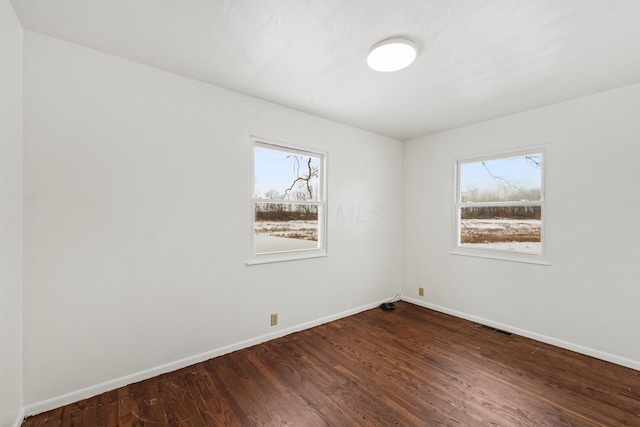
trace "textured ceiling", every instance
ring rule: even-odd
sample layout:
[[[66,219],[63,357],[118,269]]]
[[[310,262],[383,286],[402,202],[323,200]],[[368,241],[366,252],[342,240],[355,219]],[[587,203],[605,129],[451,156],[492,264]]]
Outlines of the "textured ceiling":
[[[11,0],[15,10],[25,28],[186,76],[402,140],[640,82],[640,0],[141,0]],[[419,48],[418,58],[408,69],[393,73],[379,73],[366,68],[366,54],[371,44],[393,36],[405,36],[415,41]]]

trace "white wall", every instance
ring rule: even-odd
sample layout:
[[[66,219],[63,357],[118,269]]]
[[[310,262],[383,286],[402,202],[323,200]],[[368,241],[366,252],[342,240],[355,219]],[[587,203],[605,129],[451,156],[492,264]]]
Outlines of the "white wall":
[[[0,426],[12,426],[22,418],[23,395],[22,369],[22,179],[22,29],[8,0],[0,0]]]
[[[393,296],[400,288],[402,143],[41,35],[25,31],[24,156],[25,350],[25,401],[27,413],[36,412],[282,333],[369,307]],[[248,235],[250,134],[325,150],[329,157],[329,258],[246,267]],[[269,327],[270,313],[279,313],[280,326]]]
[[[640,289],[640,228],[636,222],[640,212],[640,84],[405,142],[404,147],[404,171],[403,294],[415,302],[523,334],[635,368],[640,370],[640,341],[638,337]],[[540,144],[547,144],[548,248],[551,267],[460,256],[450,254],[452,238],[453,158]],[[418,297],[418,287],[425,287],[425,297]]]

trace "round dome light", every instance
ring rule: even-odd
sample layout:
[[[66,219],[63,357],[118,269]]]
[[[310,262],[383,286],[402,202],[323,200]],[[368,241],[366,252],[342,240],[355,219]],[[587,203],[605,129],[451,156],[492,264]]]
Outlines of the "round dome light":
[[[393,38],[378,42],[370,48],[367,60],[368,66],[374,70],[382,72],[390,72],[402,69],[410,65],[415,60],[417,53],[416,45],[411,40],[400,38]]]

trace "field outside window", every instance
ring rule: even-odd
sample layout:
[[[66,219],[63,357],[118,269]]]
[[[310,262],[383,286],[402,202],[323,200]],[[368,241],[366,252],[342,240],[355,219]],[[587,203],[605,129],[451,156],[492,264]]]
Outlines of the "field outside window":
[[[545,149],[538,149],[531,151],[504,153],[499,155],[456,160],[456,188],[454,253],[505,259],[538,262],[543,261],[544,251],[544,234],[545,190],[544,185]]]

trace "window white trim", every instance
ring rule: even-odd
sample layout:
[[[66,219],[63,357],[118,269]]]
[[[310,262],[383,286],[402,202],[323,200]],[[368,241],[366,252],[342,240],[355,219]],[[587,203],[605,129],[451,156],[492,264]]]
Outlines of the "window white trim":
[[[452,245],[451,254],[527,263],[546,265],[550,265],[547,256],[547,226],[548,208],[546,200],[546,169],[548,154],[548,146],[536,146],[519,149],[494,152],[482,155],[461,157],[453,159],[453,178],[454,186],[452,217],[453,221]],[[471,206],[477,207],[494,206],[506,207],[513,206],[539,206],[541,210],[541,253],[531,253],[517,252],[487,248],[475,248],[460,246],[460,217],[462,208]],[[539,201],[491,202],[462,202],[460,187],[461,178],[460,173],[461,165],[466,164],[527,155],[531,154],[542,154],[541,175],[541,192]]]
[[[259,137],[251,136],[249,190],[249,224],[248,241],[249,251],[247,265],[270,263],[324,257],[328,256],[327,243],[327,163],[328,156],[327,152],[323,151]],[[256,148],[260,148],[306,156],[310,156],[319,159],[318,174],[319,175],[317,200],[310,201],[270,199],[254,199],[255,161]],[[274,252],[255,253],[255,207],[256,203],[284,203],[294,205],[318,205],[318,248],[302,249]]]

